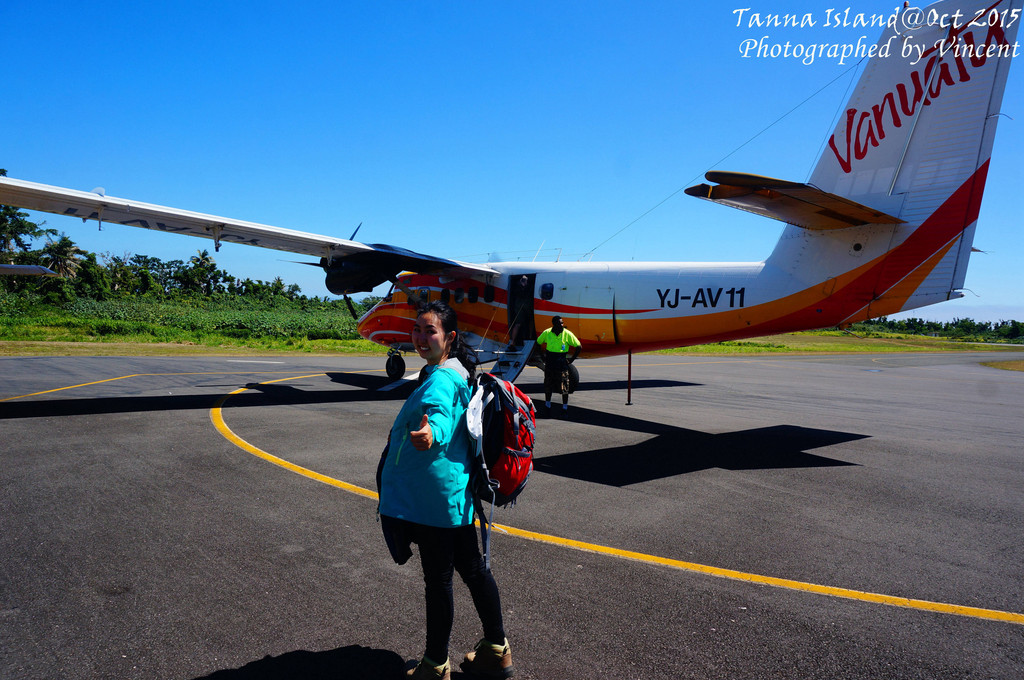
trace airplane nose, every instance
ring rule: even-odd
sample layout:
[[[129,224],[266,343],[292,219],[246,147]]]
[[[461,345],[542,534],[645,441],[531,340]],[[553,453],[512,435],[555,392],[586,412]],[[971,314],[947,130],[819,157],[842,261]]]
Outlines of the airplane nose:
[[[370,310],[358,321],[356,329],[358,334],[365,339],[369,340],[373,330],[381,327],[382,322],[379,316]]]

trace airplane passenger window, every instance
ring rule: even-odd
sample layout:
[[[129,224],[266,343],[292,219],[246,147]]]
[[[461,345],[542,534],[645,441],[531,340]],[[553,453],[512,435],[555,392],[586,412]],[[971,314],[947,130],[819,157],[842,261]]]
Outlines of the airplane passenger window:
[[[495,290],[493,285],[486,285],[484,291],[484,298],[485,302],[489,303],[494,301],[495,295]]]
[[[551,300],[553,296],[554,288],[553,283],[545,283],[541,285],[540,292],[541,299],[546,300]]]
[[[463,288],[458,288],[455,290],[454,299],[455,303],[460,303],[464,301],[465,296],[465,292]]]
[[[479,292],[477,286],[473,286],[469,288],[468,295],[468,301],[471,303],[476,303],[479,298]]]

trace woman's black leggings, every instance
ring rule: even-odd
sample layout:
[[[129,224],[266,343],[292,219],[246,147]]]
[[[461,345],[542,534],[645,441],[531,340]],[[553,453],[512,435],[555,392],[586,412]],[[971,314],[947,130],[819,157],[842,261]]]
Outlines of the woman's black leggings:
[[[448,647],[454,616],[453,593],[453,569],[457,571],[469,589],[483,628],[484,637],[497,645],[505,640],[499,593],[492,573],[486,569],[479,548],[474,525],[454,528],[441,528],[409,523],[412,541],[419,546],[425,585],[427,635],[425,655],[440,664],[448,657]]]

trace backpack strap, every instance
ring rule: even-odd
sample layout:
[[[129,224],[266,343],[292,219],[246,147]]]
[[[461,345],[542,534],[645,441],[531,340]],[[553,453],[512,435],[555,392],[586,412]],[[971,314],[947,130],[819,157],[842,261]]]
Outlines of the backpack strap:
[[[482,484],[474,484],[471,489],[477,511],[481,534],[481,541],[486,570],[490,571],[491,567],[490,560],[490,530],[493,523],[493,515],[495,499],[495,491],[490,480],[489,473],[483,453],[483,439],[482,428],[476,440],[476,458],[474,462],[474,466],[478,473],[483,475]],[[485,486],[490,492],[490,514],[484,514],[483,500],[478,492],[482,490]]]
[[[477,510],[481,536],[481,541],[486,570],[490,572],[490,540],[489,542],[491,521],[493,517],[493,503],[491,506],[491,519],[486,518],[482,501],[479,497],[474,494],[474,504]]]
[[[457,386],[463,385],[467,384],[467,380],[454,368],[439,365],[435,372],[445,376]],[[459,403],[462,399],[460,390],[456,390],[455,403]],[[469,383],[472,388],[473,383]]]
[[[483,454],[483,412],[489,402],[496,397],[484,387],[484,375],[493,380],[488,374],[479,374],[473,384],[472,394],[467,410],[467,424],[471,437],[475,442],[475,450],[473,464],[474,473],[483,475],[482,483],[473,484],[471,478],[471,491],[480,527],[482,547],[486,569],[490,572],[490,531],[493,521],[495,494]],[[483,500],[478,492],[484,487],[490,491],[490,512],[486,513],[483,504]]]

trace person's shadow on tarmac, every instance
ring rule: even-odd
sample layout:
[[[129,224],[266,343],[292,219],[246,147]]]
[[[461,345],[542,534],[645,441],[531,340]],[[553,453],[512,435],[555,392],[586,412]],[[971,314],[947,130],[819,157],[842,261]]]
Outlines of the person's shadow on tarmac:
[[[406,678],[406,671],[414,665],[412,661],[407,661],[395,652],[356,645],[352,645],[327,651],[313,652],[300,650],[286,653],[276,657],[269,656],[236,669],[219,670],[195,680],[288,680],[299,678],[306,680],[384,680]],[[453,670],[452,679],[463,678],[468,680],[468,676]]]

